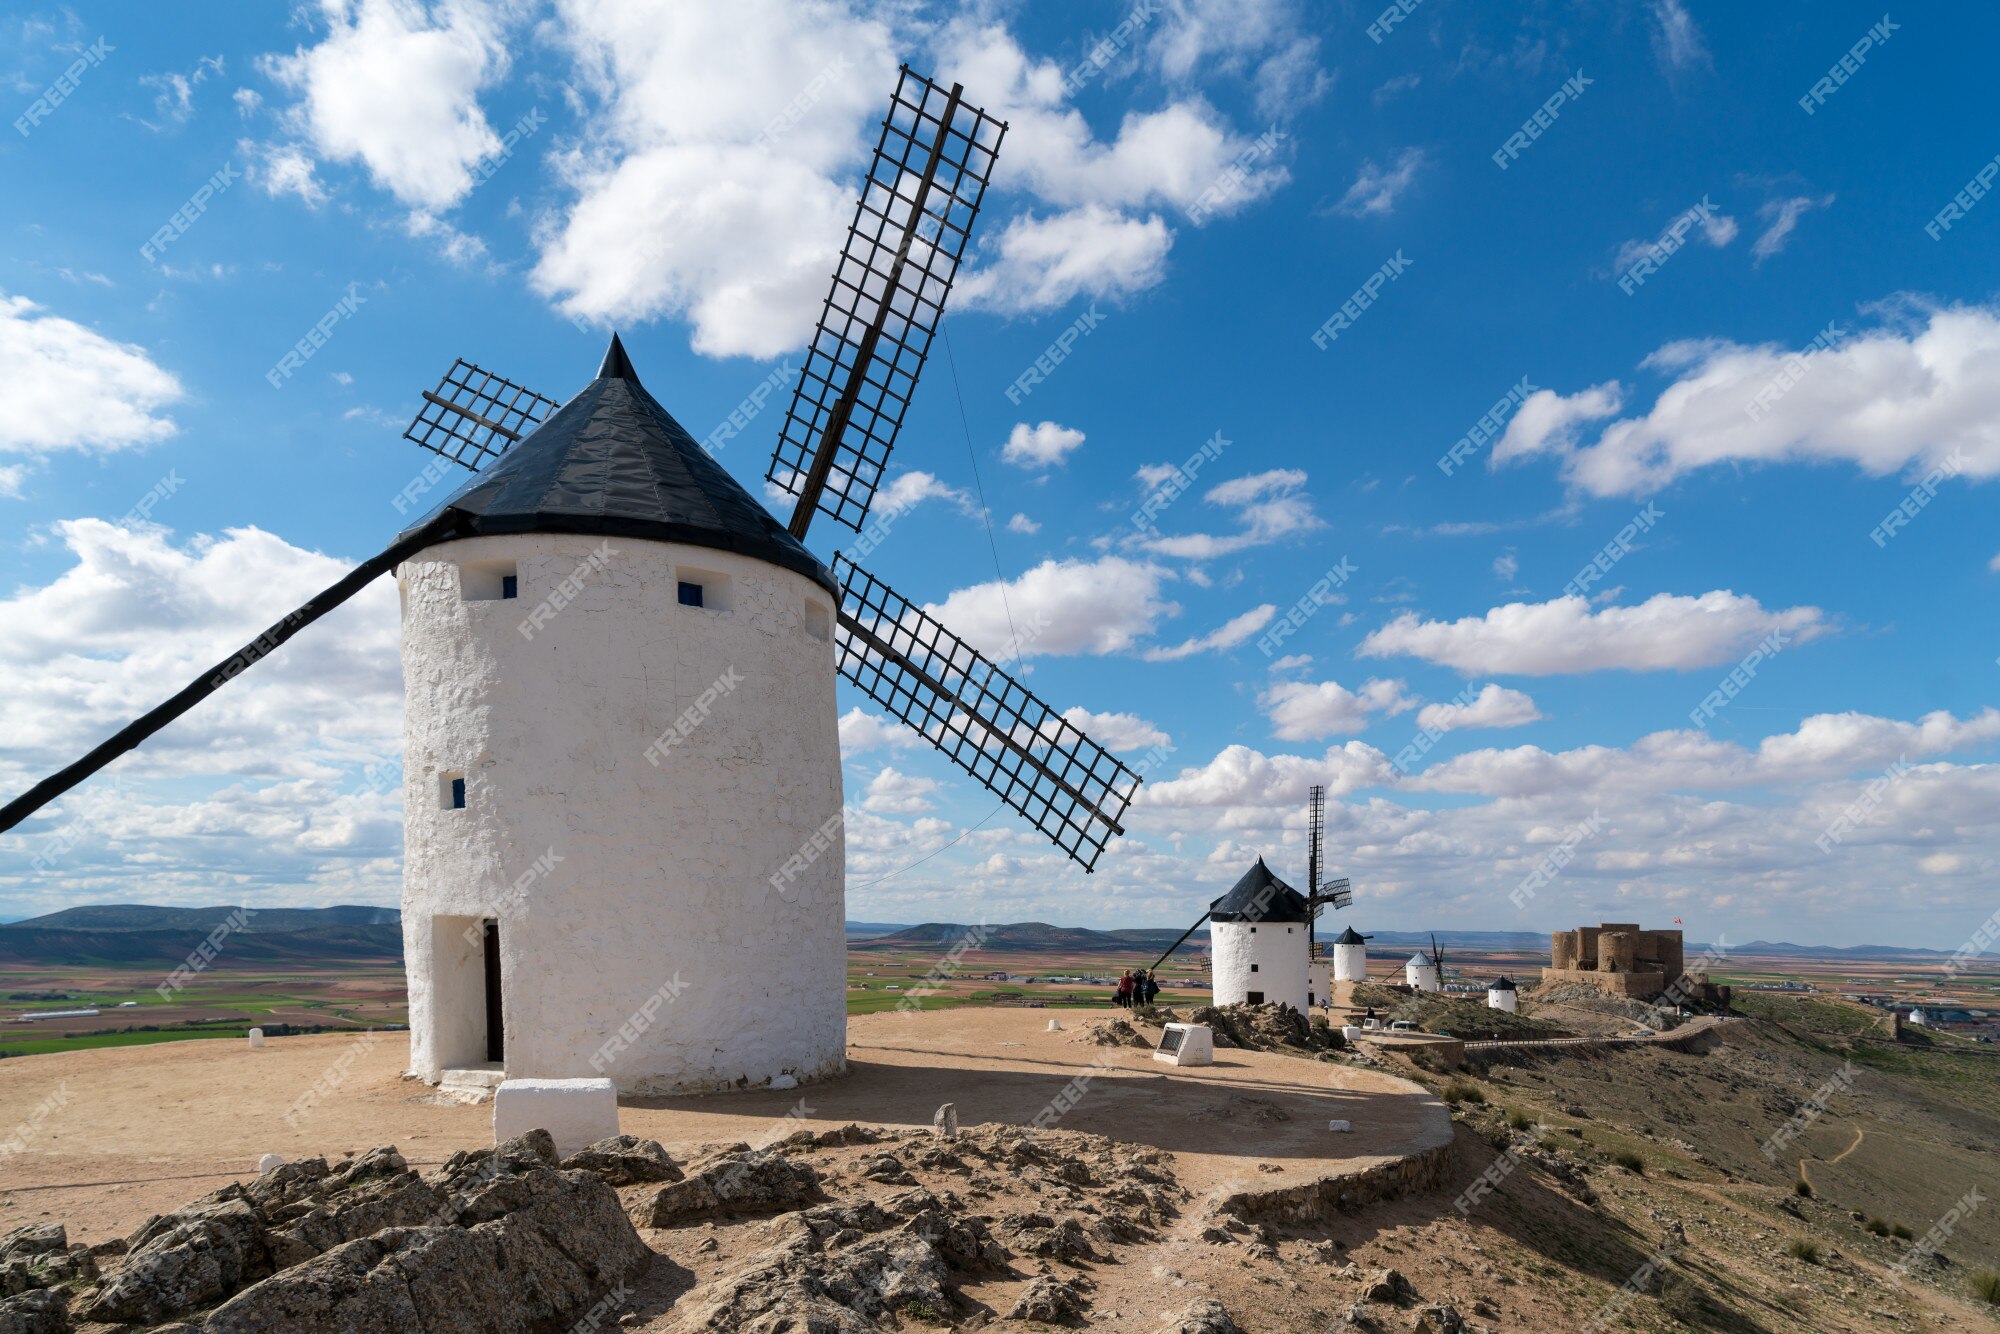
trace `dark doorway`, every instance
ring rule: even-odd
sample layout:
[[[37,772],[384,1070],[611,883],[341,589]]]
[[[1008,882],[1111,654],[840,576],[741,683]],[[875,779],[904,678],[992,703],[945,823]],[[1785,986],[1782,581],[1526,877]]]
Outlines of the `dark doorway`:
[[[504,1061],[503,1013],[498,922],[489,920],[484,923],[484,969],[487,1042],[486,1059],[493,1062]]]
[[[1254,1005],[1258,1005],[1263,1004],[1265,1000],[1264,993],[1260,991],[1251,991],[1247,993],[1247,1003]]]

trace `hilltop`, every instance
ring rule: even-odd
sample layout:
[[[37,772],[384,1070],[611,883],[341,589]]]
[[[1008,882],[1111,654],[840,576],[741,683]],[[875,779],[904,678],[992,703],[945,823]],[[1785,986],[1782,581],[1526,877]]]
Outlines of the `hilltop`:
[[[400,914],[392,909],[351,905],[322,908],[243,909],[233,905],[197,908],[177,908],[142,905],[94,905],[73,908],[0,926],[0,965],[47,967],[177,966],[223,924],[235,921],[213,966],[219,968],[361,961],[396,962],[403,956]]]
[[[1001,924],[968,924],[933,922],[901,929],[891,933],[851,943],[855,950],[952,948],[967,940],[976,940],[976,948],[992,951],[1096,953],[1122,953],[1163,951],[1181,935],[1180,931],[1163,928],[1101,931],[1085,928],[1060,927],[1040,922]],[[1196,935],[1183,948],[1193,950],[1206,943],[1206,936]]]

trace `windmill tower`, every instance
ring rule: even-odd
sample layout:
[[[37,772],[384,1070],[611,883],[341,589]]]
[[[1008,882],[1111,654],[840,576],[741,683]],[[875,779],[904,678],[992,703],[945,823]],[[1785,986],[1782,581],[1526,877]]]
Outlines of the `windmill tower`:
[[[1367,974],[1366,941],[1370,938],[1362,935],[1349,926],[1333,941],[1333,981],[1365,981]]]
[[[0,833],[97,772],[391,569],[402,593],[406,703],[404,919],[414,1070],[434,1082],[474,1064],[511,1078],[609,1075],[625,1091],[680,1092],[804,1081],[842,1069],[845,1020],[844,868],[835,673],[923,736],[1089,872],[1120,824],[1139,777],[927,612],[848,559],[824,563],[803,544],[816,514],[861,532],[939,322],[1006,127],[947,88],[904,68],[767,477],[796,502],[787,522],[774,517],[714,461],[647,389],[616,336],[595,379],[565,405],[461,360],[430,393],[406,436],[476,474],[419,524],[173,697],[0,810]]]
[[[1512,1013],[1518,1011],[1518,993],[1515,984],[1507,977],[1503,975],[1489,985],[1486,994],[1486,1001],[1488,1008]]]
[[[1423,992],[1441,991],[1443,985],[1444,957],[1433,933],[1429,952],[1418,951],[1405,965],[1406,984],[1416,991]]]
[[[1284,1003],[1304,1012],[1309,1006],[1311,985],[1307,939],[1312,914],[1308,898],[1271,873],[1261,857],[1226,894],[1211,903],[1207,916],[1210,923],[1213,1001],[1214,1005]]]

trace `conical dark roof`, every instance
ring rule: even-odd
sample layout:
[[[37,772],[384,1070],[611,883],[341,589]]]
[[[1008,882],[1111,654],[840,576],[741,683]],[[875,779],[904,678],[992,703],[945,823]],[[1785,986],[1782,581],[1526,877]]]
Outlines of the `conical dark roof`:
[[[1513,991],[1517,989],[1514,983],[1507,976],[1502,976],[1488,986],[1489,991]]]
[[[1209,915],[1212,921],[1302,923],[1310,920],[1310,909],[1306,898],[1274,875],[1261,858],[1243,876],[1230,891],[1212,902]]]
[[[448,511],[457,523],[435,539],[527,533],[561,533],[649,539],[726,551],[762,560],[813,579],[838,599],[839,589],[830,571],[717,463],[641,384],[620,339],[614,335],[597,378],[403,536],[407,538]]]
[[[1357,932],[1349,925],[1332,943],[1339,945],[1349,945],[1364,944],[1367,938]]]

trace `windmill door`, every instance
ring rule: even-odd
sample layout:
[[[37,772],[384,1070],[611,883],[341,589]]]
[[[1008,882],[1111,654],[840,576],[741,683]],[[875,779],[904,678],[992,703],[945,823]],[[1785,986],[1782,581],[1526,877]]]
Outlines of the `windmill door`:
[[[498,921],[487,920],[484,924],[484,986],[486,1021],[486,1059],[491,1062],[503,1062],[504,1056],[503,1014]]]

